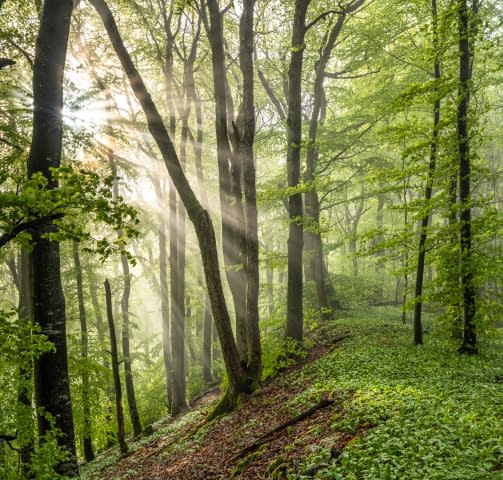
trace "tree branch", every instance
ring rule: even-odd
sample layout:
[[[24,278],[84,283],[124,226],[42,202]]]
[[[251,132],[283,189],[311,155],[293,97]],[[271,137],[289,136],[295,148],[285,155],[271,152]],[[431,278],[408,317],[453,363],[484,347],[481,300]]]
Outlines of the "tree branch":
[[[38,231],[52,221],[63,217],[65,215],[62,213],[54,213],[42,218],[39,218],[22,222],[16,225],[10,232],[2,234],[0,237],[0,247],[4,246],[10,241],[17,237],[21,233],[25,231],[36,232]]]
[[[284,110],[279,100],[261,70],[257,69],[257,74],[260,80],[265,91],[269,97],[271,101],[275,107],[278,114],[281,120],[286,120],[286,115]]]
[[[375,74],[380,72],[380,69],[376,69],[378,70],[374,70],[360,74],[350,75],[345,76],[344,73],[348,72],[350,70],[347,70],[339,72],[325,72],[324,75],[326,78],[341,79],[353,79],[365,77],[370,75]]]
[[[16,62],[13,60],[6,58],[0,58],[0,69],[2,69],[8,66],[14,65]]]
[[[323,399],[309,409],[294,417],[261,436],[256,442],[242,450],[232,457],[231,461],[233,462],[244,457],[249,453],[272,440],[274,434],[278,433],[295,424],[311,416],[317,411],[333,404],[335,400]]]

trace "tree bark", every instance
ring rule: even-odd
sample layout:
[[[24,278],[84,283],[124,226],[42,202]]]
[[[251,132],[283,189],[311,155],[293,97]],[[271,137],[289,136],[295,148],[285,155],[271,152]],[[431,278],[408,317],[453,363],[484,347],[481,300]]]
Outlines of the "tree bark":
[[[61,431],[58,441],[59,446],[68,451],[69,459],[56,466],[57,472],[68,476],[78,476],[79,472],[76,454],[68,371],[65,302],[61,283],[59,244],[36,235],[31,256],[33,273],[33,321],[41,327],[41,332],[55,347],[54,351],[44,353],[35,360],[35,382],[36,402],[39,409],[39,433],[42,438],[51,428],[50,416],[54,422],[54,426]],[[32,141],[28,162],[28,174],[30,178],[39,171],[48,179],[48,189],[57,189],[57,182],[51,177],[50,167],[60,167],[62,140],[63,76],[73,2],[69,0],[54,0],[44,3],[36,46],[33,79],[33,100],[34,108]]]
[[[477,353],[476,327],[475,325],[476,305],[475,291],[473,283],[472,239],[471,224],[471,195],[470,188],[471,170],[470,145],[468,117],[469,113],[471,70],[472,55],[470,47],[469,13],[467,0],[458,0],[458,23],[460,60],[459,67],[459,100],[457,112],[457,126],[459,165],[460,225],[461,281],[464,319],[463,342],[459,349],[459,353],[472,354]]]
[[[89,291],[95,319],[99,349],[101,353],[101,359],[104,371],[108,373],[110,370],[110,363],[105,343],[105,331],[106,327],[103,320],[102,312],[98,297],[97,280],[95,273],[92,267],[88,265],[87,274],[89,281]],[[115,444],[117,439],[113,430],[110,426],[112,421],[112,408],[109,406],[106,413],[107,425],[108,426],[106,434],[107,442],[107,447],[110,448]],[[113,386],[110,381],[105,389],[111,406],[114,404],[114,395]],[[108,375],[106,381],[109,381]]]
[[[123,253],[121,256],[121,262],[123,273],[124,287],[120,302],[122,317],[122,330],[121,334],[122,340],[122,349],[124,368],[126,395],[130,417],[133,429],[134,436],[140,436],[142,430],[140,418],[137,406],[132,369],[132,362],[130,350],[130,339],[129,302],[131,287],[131,276],[128,259]]]
[[[172,377],[172,397],[171,412],[174,416],[186,407],[185,328],[185,251],[186,247],[185,232],[185,210],[181,204],[177,206],[171,204],[174,209],[170,209],[170,214],[172,218],[171,227],[170,245],[171,299],[171,343],[173,376]],[[182,127],[180,142],[180,162],[184,167],[186,159],[186,149],[188,130],[188,112],[183,112]]]
[[[440,108],[441,104],[436,85],[434,89],[435,101],[433,111],[433,126],[428,170],[424,197],[427,209],[421,220],[420,227],[420,235],[418,249],[418,259],[416,273],[414,314],[414,341],[416,345],[423,344],[423,330],[421,317],[423,284],[425,266],[427,231],[431,215],[431,208],[430,204],[433,188],[433,178],[436,168],[440,119]],[[441,78],[440,66],[438,36],[438,25],[437,4],[436,0],[431,0],[432,18],[434,59],[434,79],[437,83]]]
[[[242,365],[248,365],[246,319],[246,277],[244,269],[244,223],[243,198],[241,185],[242,167],[241,159],[232,149],[231,142],[237,147],[236,128],[233,118],[227,81],[224,51],[223,22],[223,14],[219,8],[218,0],[208,0],[207,5],[209,17],[209,23],[206,17],[206,9],[202,9],[205,24],[208,30],[208,37],[212,53],[213,87],[215,106],[215,128],[217,143],[217,155],[219,178],[219,189],[222,220],[222,242],[226,275],[232,296],[236,318],[236,341]]]
[[[168,411],[171,411],[172,399],[172,388],[171,384],[172,372],[172,361],[170,339],[169,310],[169,297],[167,271],[167,260],[166,255],[167,251],[166,238],[166,223],[163,215],[159,214],[159,233],[158,237],[159,249],[159,277],[161,301],[162,337],[163,358],[165,370],[166,386],[166,395]],[[158,200],[160,199],[159,195]]]
[[[302,79],[303,57],[305,47],[306,15],[310,0],[296,0],[295,7],[291,45],[291,57],[288,75],[288,83],[287,148],[287,168],[288,186],[292,188],[298,187],[300,182],[302,128]],[[303,216],[302,193],[291,194],[288,200],[289,227],[288,248],[287,312],[285,336],[299,342],[303,341],[303,294],[302,261],[303,239]]]
[[[258,236],[258,218],[256,196],[256,175],[253,148],[255,133],[254,80],[253,48],[254,44],[253,12],[255,0],[244,0],[242,13],[240,21],[240,50],[239,54],[240,64],[243,80],[243,98],[239,114],[242,124],[239,142],[239,160],[243,167],[245,210],[245,244],[244,267],[246,278],[246,328],[247,350],[247,367],[249,375],[257,380],[261,377],[261,353],[258,300],[259,292],[259,259]]]
[[[119,365],[117,347],[117,342],[112,307],[112,299],[109,281],[105,280],[104,284],[106,300],[106,307],[109,330],[111,349],[111,358],[115,395],[115,399],[118,433],[118,438],[120,450],[123,454],[127,453],[128,447],[125,438],[125,429],[124,416],[122,402],[122,392],[119,369]]]
[[[87,320],[84,299],[82,268],[80,258],[78,242],[73,241],[73,255],[75,270],[77,293],[79,313],[81,342],[81,360],[83,364],[81,375],[81,391],[83,414],[83,438],[84,458],[87,463],[94,459],[94,455],[92,441],[92,423],[90,397],[90,390],[88,360],[88,353],[89,349],[88,342],[88,333]]]
[[[211,302],[213,315],[221,344],[224,361],[229,381],[229,388],[227,397],[221,405],[221,409],[229,409],[234,407],[239,396],[247,388],[239,358],[239,354],[233,336],[230,319],[223,291],[220,274],[215,234],[209,214],[201,205],[197,199],[182,169],[177,155],[161,117],[129,55],[124,45],[110,10],[103,0],[90,0],[102,19],[112,44],[130,81],[132,88],[146,115],[149,130],[157,144],[169,173],[182,200],[195,229],[202,258],[206,282]]]

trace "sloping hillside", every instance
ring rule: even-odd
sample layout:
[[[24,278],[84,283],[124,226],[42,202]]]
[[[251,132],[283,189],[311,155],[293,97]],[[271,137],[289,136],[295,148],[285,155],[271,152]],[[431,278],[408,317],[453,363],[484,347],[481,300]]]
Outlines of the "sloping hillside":
[[[306,478],[341,479],[503,479],[503,358],[501,346],[493,337],[484,344],[478,357],[458,356],[450,343],[426,339],[426,346],[418,348],[411,345],[410,328],[399,323],[399,313],[392,310],[348,314],[328,325],[314,348],[297,365],[290,367],[265,384],[261,390],[251,396],[232,414],[208,424],[203,423],[205,413],[218,396],[217,392],[209,394],[188,413],[174,420],[166,419],[153,435],[132,445],[132,454],[119,460],[116,452],[107,452],[84,468],[84,479],[181,479],[302,479]]]

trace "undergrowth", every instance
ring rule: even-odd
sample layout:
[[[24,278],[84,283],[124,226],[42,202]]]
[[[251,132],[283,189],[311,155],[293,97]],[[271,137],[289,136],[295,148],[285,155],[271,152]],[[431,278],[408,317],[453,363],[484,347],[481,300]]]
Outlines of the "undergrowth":
[[[328,392],[339,397],[341,393],[354,392],[345,398],[343,417],[333,419],[332,430],[341,434],[355,434],[336,459],[331,459],[329,448],[320,448],[306,459],[300,472],[317,463],[325,466],[317,471],[315,478],[326,479],[376,480],[407,479],[454,480],[503,479],[503,348],[494,337],[483,342],[479,356],[463,356],[456,354],[456,346],[447,339],[441,340],[426,337],[424,346],[416,347],[411,342],[411,327],[400,325],[398,311],[391,309],[383,309],[372,312],[354,312],[346,318],[337,320],[337,328],[349,328],[352,332],[351,338],[331,353],[304,368],[301,374],[315,380],[310,392],[303,392],[304,397]],[[300,473],[292,474],[288,477],[293,480],[308,478]]]

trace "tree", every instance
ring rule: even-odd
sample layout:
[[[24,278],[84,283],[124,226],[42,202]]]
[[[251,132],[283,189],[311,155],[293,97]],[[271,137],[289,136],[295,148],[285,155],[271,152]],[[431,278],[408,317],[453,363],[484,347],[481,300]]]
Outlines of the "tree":
[[[33,277],[33,319],[54,346],[54,351],[45,353],[35,360],[35,389],[39,423],[39,436],[44,437],[54,425],[62,434],[58,437],[58,444],[68,452],[68,459],[59,463],[56,467],[57,472],[69,476],[78,476],[79,472],[76,453],[68,372],[65,305],[60,276],[60,252],[58,243],[36,234],[31,257]],[[56,189],[58,185],[51,173],[51,167],[60,167],[62,139],[63,76],[73,3],[66,0],[55,0],[44,3],[37,40],[33,76],[33,101],[34,107],[32,140],[28,162],[28,175],[31,177],[40,171],[48,181],[47,189]]]
[[[85,308],[82,269],[78,242],[73,241],[73,254],[75,269],[76,282],[79,313],[81,340],[81,358],[83,365],[81,376],[82,385],[81,386],[81,391],[83,414],[83,436],[84,456],[86,463],[94,459],[94,454],[92,440],[92,423],[90,399],[90,390],[88,356],[89,348],[89,343],[87,321],[87,317]]]
[[[145,113],[149,130],[156,142],[172,180],[184,204],[190,219],[194,225],[203,262],[204,273],[212,307],[213,315],[221,344],[223,356],[229,381],[229,387],[219,406],[215,409],[214,414],[233,408],[240,394],[247,389],[243,371],[240,364],[238,351],[233,336],[230,322],[230,318],[223,292],[219,269],[216,241],[213,226],[208,213],[201,205],[195,196],[181,167],[179,159],[162,119],[125,47],[118,30],[111,11],[103,0],[90,0],[102,19],[114,49],[129,79],[132,88]]]
[[[287,156],[287,168],[288,186],[293,189],[298,189],[300,183],[302,131],[302,74],[303,56],[305,47],[306,17],[310,0],[296,0],[295,5],[291,45],[290,63],[288,75]],[[302,342],[303,336],[303,304],[302,300],[303,292],[302,280],[303,216],[302,194],[298,191],[289,195],[288,202],[289,227],[288,250],[288,278],[287,301],[287,312],[285,336],[298,342]]]
[[[117,348],[117,344],[114,321],[113,317],[111,289],[107,279],[104,284],[106,303],[107,318],[108,322],[111,350],[111,361],[114,385],[116,411],[118,430],[117,436],[119,443],[121,453],[124,454],[129,450],[125,439],[125,431],[124,416],[122,404],[122,391],[119,370],[119,364]]]
[[[459,349],[460,353],[472,354],[477,353],[475,318],[476,312],[476,303],[473,274],[473,259],[471,205],[472,200],[470,188],[471,174],[469,119],[469,112],[473,54],[470,47],[471,31],[469,24],[470,11],[466,0],[458,0],[458,27],[460,60],[459,61],[459,97],[457,113],[457,131],[459,162],[459,186],[460,220],[461,289],[462,289],[464,319],[463,342]],[[478,0],[473,0],[471,14],[476,15],[478,11]]]
[[[431,215],[429,204],[420,221],[420,226],[415,290],[414,309],[414,340],[416,345],[423,343],[423,330],[421,318],[423,284],[426,250],[427,230]],[[424,195],[424,199],[427,204],[431,201],[433,189],[433,179],[436,168],[438,151],[438,143],[440,120],[440,112],[441,100],[436,86],[434,88],[433,125],[431,143],[430,157]],[[432,22],[432,38],[434,57],[434,80],[439,82],[441,74],[440,67],[438,31],[438,19],[437,4],[436,0],[431,0]]]

